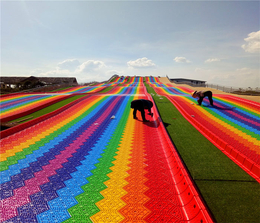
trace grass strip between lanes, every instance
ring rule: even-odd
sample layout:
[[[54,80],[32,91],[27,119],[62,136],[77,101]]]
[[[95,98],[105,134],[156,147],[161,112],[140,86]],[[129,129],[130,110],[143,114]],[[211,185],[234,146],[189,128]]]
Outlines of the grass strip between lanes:
[[[33,117],[30,119],[34,119],[51,112],[56,110],[64,106],[69,103],[74,101],[86,95],[77,95],[58,102],[54,104],[44,108],[40,110],[26,116],[21,117],[17,119],[10,121],[11,122],[16,122],[28,118]],[[29,120],[24,121],[25,122]],[[23,123],[22,121],[21,123]]]
[[[260,218],[259,208],[260,204],[259,196],[260,192],[260,185],[250,176],[231,160],[209,141],[183,117],[174,105],[165,97],[159,96],[155,93],[154,89],[146,84],[148,92],[155,95],[152,95],[166,129],[179,153],[196,185],[207,204],[217,222],[246,222],[244,223],[259,222]]]
[[[12,122],[16,122],[22,120],[26,120],[19,123],[22,123],[28,121],[27,118],[31,118],[28,120],[34,119],[51,112],[56,110],[66,105],[67,104],[87,95],[88,94],[83,94],[81,95],[77,95],[58,102],[54,104],[44,108],[38,111],[33,113],[26,116],[20,117],[20,118],[9,121],[10,123]],[[112,89],[114,87],[108,87],[99,92],[97,93],[105,93]]]

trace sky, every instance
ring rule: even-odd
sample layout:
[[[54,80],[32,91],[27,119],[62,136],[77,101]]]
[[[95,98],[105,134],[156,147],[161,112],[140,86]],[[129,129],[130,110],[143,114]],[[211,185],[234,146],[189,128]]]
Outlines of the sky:
[[[157,76],[173,78],[184,78],[202,80],[210,84],[241,88],[260,88],[260,1],[133,1],[19,1],[1,1],[1,76],[25,76],[60,77],[76,77],[79,84],[94,81],[106,81],[114,74],[126,76]]]

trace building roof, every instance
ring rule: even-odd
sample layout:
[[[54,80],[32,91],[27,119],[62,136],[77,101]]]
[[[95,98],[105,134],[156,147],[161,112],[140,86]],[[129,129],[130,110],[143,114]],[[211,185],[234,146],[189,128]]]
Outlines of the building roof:
[[[39,81],[44,82],[47,84],[55,84],[72,83],[77,84],[77,81],[75,77],[33,77],[35,76],[27,77],[9,76],[1,76],[0,79],[0,81],[5,83],[8,84],[16,84],[25,80],[29,78],[37,78]]]
[[[199,80],[192,79],[178,78],[170,78],[170,80],[175,81],[182,81],[195,82],[201,82],[205,83],[207,81]]]

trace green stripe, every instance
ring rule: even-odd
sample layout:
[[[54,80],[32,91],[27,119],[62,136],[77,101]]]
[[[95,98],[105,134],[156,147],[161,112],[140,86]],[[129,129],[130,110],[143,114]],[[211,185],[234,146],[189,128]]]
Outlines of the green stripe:
[[[114,156],[115,156],[122,138],[122,133],[124,132],[130,112],[130,104],[133,98],[134,97],[130,97],[126,106],[128,109],[126,109],[121,117],[119,122],[103,153],[101,158],[99,159],[99,163],[95,164],[96,168],[90,172],[94,174],[86,178],[89,183],[81,187],[85,192],[75,197],[78,202],[78,204],[68,209],[71,216],[72,217],[64,222],[91,222],[90,217],[94,215],[100,211],[95,204],[96,203],[104,198],[100,193],[102,191],[108,187],[103,183],[111,178],[106,175],[113,171],[109,170],[114,164],[111,162],[115,160]]]
[[[216,118],[235,128],[238,130],[239,130],[248,135],[258,140],[260,140],[260,136],[257,134],[247,129],[242,126],[240,126],[240,125],[233,122],[228,119],[225,118],[208,108],[205,108],[203,107],[204,110],[208,112]]]
[[[96,103],[94,105],[81,115],[65,125],[56,131],[47,136],[39,141],[35,142],[35,144],[31,145],[30,146],[15,154],[15,156],[7,157],[7,160],[0,163],[0,171],[2,171],[7,170],[9,166],[18,163],[18,160],[22,159],[24,159],[20,157],[24,157],[27,155],[32,153],[40,147],[43,146],[51,140],[52,140],[57,137],[70,128],[79,121],[86,116],[92,112],[98,105],[104,101],[107,97],[105,97]]]
[[[230,120],[223,117],[219,114],[215,112],[211,109],[206,107],[201,106],[201,108],[202,108],[206,111],[212,115],[217,119],[218,119],[235,128],[252,137],[258,140],[260,140],[260,136],[257,134],[243,127],[238,124],[237,124]],[[193,102],[194,102],[194,100],[188,97],[185,97],[188,99]],[[241,108],[242,111],[243,109],[246,113],[249,110]],[[227,103],[223,101],[221,101],[224,103]],[[236,106],[237,108],[240,106]],[[254,115],[252,112],[250,113]],[[220,99],[215,99],[218,100]],[[232,104],[231,102],[230,104]]]
[[[216,100],[221,101],[223,103],[229,104],[231,107],[235,107],[240,109],[241,110],[251,114],[259,118],[260,118],[260,115],[246,108],[242,107],[235,103],[228,101],[223,100],[225,99],[221,99],[217,98]]]
[[[23,106],[29,105],[33,105],[33,104],[46,99],[51,99],[49,98],[54,97],[56,96],[53,96],[49,97],[42,98],[32,102],[30,101],[27,102],[23,104],[19,104],[14,107],[8,108],[3,111],[4,112],[11,111],[17,108],[19,108]]]

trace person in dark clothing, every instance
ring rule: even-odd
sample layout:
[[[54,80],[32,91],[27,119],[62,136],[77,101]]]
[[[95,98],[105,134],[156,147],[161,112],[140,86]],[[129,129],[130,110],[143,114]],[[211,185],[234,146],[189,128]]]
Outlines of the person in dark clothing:
[[[153,117],[153,113],[151,113],[151,109],[153,106],[153,102],[149,100],[141,99],[137,99],[139,100],[133,100],[131,103],[131,108],[134,109],[133,114],[133,118],[136,119],[138,118],[136,116],[137,110],[141,112],[141,117],[142,115],[143,122],[148,122],[148,120],[146,120],[145,115],[145,109],[147,109],[149,111],[148,116],[149,114],[152,118]]]
[[[210,101],[210,105],[213,106],[215,105],[213,105],[212,92],[210,91],[204,91],[206,92],[198,91],[200,92],[195,91],[192,93],[192,97],[195,98],[200,98],[197,100],[199,105],[201,105],[202,101],[203,101],[204,97],[208,97],[209,101]]]

